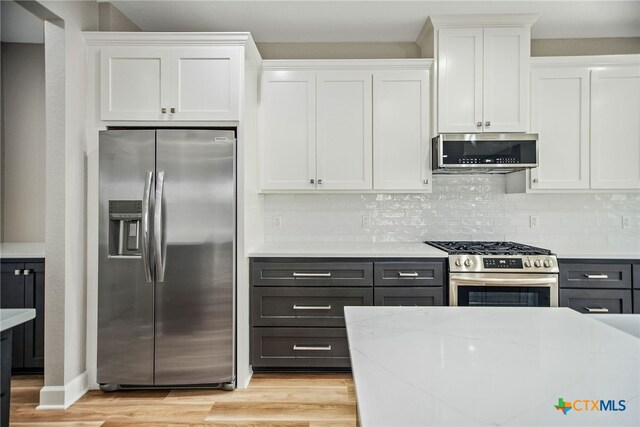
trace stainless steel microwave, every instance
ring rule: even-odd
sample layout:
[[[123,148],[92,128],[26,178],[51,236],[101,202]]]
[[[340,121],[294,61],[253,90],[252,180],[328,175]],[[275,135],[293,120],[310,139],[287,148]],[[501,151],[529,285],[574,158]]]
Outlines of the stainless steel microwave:
[[[508,173],[538,166],[538,134],[512,133],[482,133],[480,134],[440,134],[432,139],[432,157],[434,173]]]

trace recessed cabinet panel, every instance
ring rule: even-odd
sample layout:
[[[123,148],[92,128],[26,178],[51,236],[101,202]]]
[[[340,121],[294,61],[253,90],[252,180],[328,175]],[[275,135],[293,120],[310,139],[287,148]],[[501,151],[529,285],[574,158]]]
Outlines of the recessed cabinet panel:
[[[266,71],[262,76],[261,101],[261,135],[262,159],[261,163],[262,189],[306,190],[315,189],[316,165],[316,105],[315,72]]]
[[[640,66],[621,66],[593,70],[591,82],[591,189],[640,189],[640,128],[638,120],[640,114]]]
[[[484,28],[484,43],[483,96],[483,119],[485,132],[526,132],[528,128],[529,59],[530,52],[529,35],[529,29],[522,27],[513,28]]]
[[[445,28],[439,30],[438,57],[439,76],[438,81],[438,133],[457,132],[473,133],[482,131],[482,127],[477,125],[482,122],[482,68],[483,30],[479,28]]]
[[[429,155],[429,71],[382,71],[373,73],[373,135],[374,157],[374,188],[393,190],[418,189],[431,189],[431,175]]]
[[[531,189],[589,189],[589,70],[582,68],[567,69],[557,68],[546,69],[533,69],[532,74],[532,106],[531,117],[532,133],[539,133],[539,167],[531,170]]]
[[[179,48],[172,49],[172,95],[171,105],[176,111],[171,118],[175,120],[239,120],[239,108],[240,48],[231,48],[217,47],[215,48]]]
[[[325,72],[317,75],[317,169],[318,189],[372,189],[372,128],[371,107],[372,103],[371,72]]]
[[[106,120],[159,120],[164,118],[160,108],[168,106],[169,88],[169,51],[166,49],[118,47],[120,48],[102,48],[101,53],[101,68],[100,72],[101,90],[101,119]]]

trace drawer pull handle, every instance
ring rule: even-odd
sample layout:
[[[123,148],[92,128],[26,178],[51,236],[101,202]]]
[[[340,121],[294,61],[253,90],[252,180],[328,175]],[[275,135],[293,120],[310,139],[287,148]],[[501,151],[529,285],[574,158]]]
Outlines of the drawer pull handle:
[[[332,306],[331,305],[319,306],[313,306],[297,305],[293,305],[293,309],[296,310],[331,310]]]
[[[296,278],[327,278],[331,277],[331,273],[330,272],[322,273],[303,273],[293,272],[293,277]]]
[[[293,350],[296,351],[331,351],[332,348],[331,345],[321,346],[299,346],[295,344],[294,343]]]
[[[608,313],[609,311],[607,308],[603,307],[584,307],[585,310],[590,313]]]
[[[608,279],[608,275],[606,274],[583,274],[589,279]]]
[[[404,278],[417,277],[420,275],[416,272],[398,272],[399,276],[399,277]]]

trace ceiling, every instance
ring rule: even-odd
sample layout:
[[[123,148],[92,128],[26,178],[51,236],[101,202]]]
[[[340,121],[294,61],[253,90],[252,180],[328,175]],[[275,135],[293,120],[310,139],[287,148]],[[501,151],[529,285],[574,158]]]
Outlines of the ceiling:
[[[286,1],[254,0],[167,1],[113,0],[113,4],[145,31],[250,31],[257,42],[415,42],[428,16],[442,14],[537,13],[542,15],[532,30],[532,38],[640,37],[640,0],[560,1],[487,1],[483,0],[461,1],[452,0],[443,1],[407,0],[379,1],[345,0],[341,1],[293,0]]]
[[[44,42],[44,24],[42,20],[12,1],[1,0],[0,3],[1,25],[0,39],[4,42],[19,43],[36,43],[40,44]]]

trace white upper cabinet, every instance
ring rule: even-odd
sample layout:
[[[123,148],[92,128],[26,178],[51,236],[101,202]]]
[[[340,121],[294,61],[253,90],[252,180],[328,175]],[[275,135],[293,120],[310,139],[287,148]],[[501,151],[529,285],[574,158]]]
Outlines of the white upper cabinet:
[[[530,32],[528,28],[518,27],[511,28],[485,28],[483,34],[484,59],[483,64],[483,128],[485,132],[524,132],[528,131],[529,97],[529,76]]]
[[[595,189],[640,189],[640,67],[637,63],[635,66],[626,66],[599,68],[592,70],[591,81],[591,187]]]
[[[102,120],[162,120],[166,115],[161,112],[169,104],[170,80],[170,53],[168,49],[147,47],[122,47],[112,48],[106,47],[100,51],[100,103]]]
[[[531,80],[531,131],[539,134],[539,167],[532,169],[530,175],[532,189],[589,189],[589,70],[585,68],[551,68],[533,68]]]
[[[175,108],[172,119],[177,120],[239,120],[239,93],[241,70],[241,50],[234,47],[215,47],[211,48],[171,48],[171,95],[170,108]]]
[[[297,71],[286,71],[264,71],[261,78],[260,115],[261,155],[261,174],[262,188],[266,190],[308,190],[316,188],[316,83],[315,72]]]
[[[372,103],[371,72],[347,71],[317,73],[317,188],[329,190],[346,189],[372,189],[372,119],[371,115]]]
[[[613,56],[555,57],[532,59],[531,86],[531,131],[539,134],[539,166],[525,173],[515,173],[507,176],[507,192],[544,192],[633,191],[640,190],[640,80],[640,55],[619,55]]]
[[[419,43],[434,40],[437,76],[437,133],[525,132],[529,131],[529,79],[530,29],[538,15],[462,15],[458,16],[431,16],[427,32],[434,36],[420,35]]]
[[[321,60],[265,61],[261,79],[260,102],[261,188],[265,191],[361,191],[384,190],[411,191],[431,189],[429,114],[429,70],[432,60],[417,59],[411,60]]]
[[[102,120],[140,121],[174,120],[179,121],[234,121],[239,119],[239,104],[242,49],[238,47],[227,46],[205,47],[160,47],[146,46],[140,47],[119,46],[100,48],[100,99]]]
[[[382,190],[431,190],[431,181],[429,118],[430,114],[429,101],[429,70],[395,70],[393,71],[375,71],[373,78],[373,136],[374,158],[374,188]]]
[[[483,82],[482,73],[483,56],[482,51],[483,30],[471,28],[446,28],[439,31],[438,68],[438,132],[443,133],[447,132],[472,133],[482,131]]]

